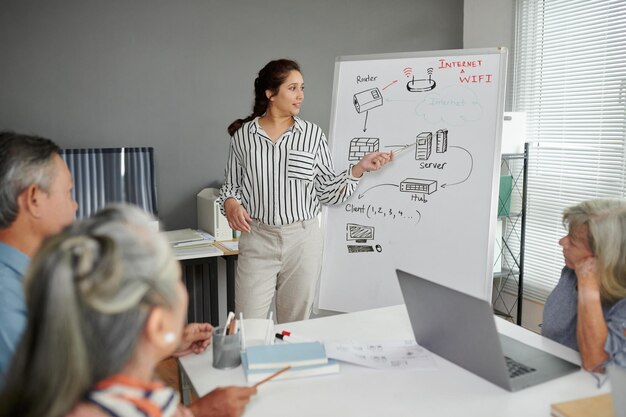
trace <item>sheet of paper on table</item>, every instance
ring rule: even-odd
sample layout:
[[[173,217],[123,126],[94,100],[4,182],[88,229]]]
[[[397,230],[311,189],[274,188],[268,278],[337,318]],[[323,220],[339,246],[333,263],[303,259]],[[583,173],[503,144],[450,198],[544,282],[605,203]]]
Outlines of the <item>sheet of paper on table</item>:
[[[220,241],[220,244],[230,251],[238,251],[239,249],[239,242],[237,241]]]
[[[405,340],[403,341],[374,341],[370,342],[354,341],[325,341],[325,346],[328,357],[334,359],[368,367],[379,369],[407,369],[411,368],[426,369],[437,369],[438,367],[432,354],[422,347],[418,345],[412,340]]]

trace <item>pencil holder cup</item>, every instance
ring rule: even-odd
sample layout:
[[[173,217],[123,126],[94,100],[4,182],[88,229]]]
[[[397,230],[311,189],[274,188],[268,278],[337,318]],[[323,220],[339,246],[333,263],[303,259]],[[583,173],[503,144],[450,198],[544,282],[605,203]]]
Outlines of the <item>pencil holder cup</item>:
[[[240,354],[241,346],[241,334],[240,332],[230,335],[225,335],[223,327],[220,327],[214,330],[212,337],[213,355],[213,367],[219,369],[229,369],[237,367],[241,364],[241,358]]]
[[[272,344],[275,332],[273,322],[267,319],[251,318],[253,319],[244,319],[242,327],[246,328],[243,335],[246,340],[242,340],[242,345],[244,349],[250,346]]]

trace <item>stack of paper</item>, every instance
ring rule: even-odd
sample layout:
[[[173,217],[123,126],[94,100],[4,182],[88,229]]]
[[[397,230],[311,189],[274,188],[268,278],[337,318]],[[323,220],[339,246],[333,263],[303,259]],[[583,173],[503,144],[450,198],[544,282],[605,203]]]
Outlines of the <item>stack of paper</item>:
[[[164,236],[167,238],[168,242],[174,246],[184,243],[199,241],[203,240],[203,237],[196,231],[189,228],[184,229],[168,231],[163,232]]]
[[[200,230],[194,230],[190,228],[176,230],[163,232],[169,243],[174,247],[193,246],[193,245],[211,243],[214,241],[214,237],[208,233]]]
[[[291,343],[255,346],[250,346],[242,354],[242,364],[249,384],[257,382],[287,366],[291,366],[292,368],[276,377],[275,380],[330,374],[339,372],[339,365],[337,361],[327,358],[324,345],[318,342],[308,343]]]
[[[213,245],[214,237],[208,233],[201,230],[194,230],[190,228],[183,229],[163,232],[168,241],[173,247],[175,256],[179,259],[183,259],[212,256],[219,256],[224,253]]]
[[[217,248],[211,243],[200,243],[195,245],[175,246],[173,247],[175,256],[179,258],[179,259],[188,258],[202,257],[219,256],[223,255],[223,252]]]

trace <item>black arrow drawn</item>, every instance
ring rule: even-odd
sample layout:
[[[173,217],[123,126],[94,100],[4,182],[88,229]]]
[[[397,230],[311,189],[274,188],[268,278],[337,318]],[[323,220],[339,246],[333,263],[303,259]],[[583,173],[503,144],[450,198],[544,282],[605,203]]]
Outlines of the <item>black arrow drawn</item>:
[[[471,163],[469,172],[466,177],[462,180],[458,182],[454,183],[450,183],[442,184],[441,186],[442,188],[446,188],[448,186],[452,186],[460,184],[468,180],[469,176],[470,177],[473,170],[473,158],[470,152],[466,149],[462,147],[458,146],[451,146],[448,148],[457,148],[461,149],[467,153],[469,155]]]
[[[399,185],[395,184],[380,184],[373,186],[364,191],[363,192],[363,193],[358,194],[358,199],[359,199],[363,198],[366,193],[371,190],[378,187],[383,186],[393,186],[397,188],[399,188]]]
[[[369,111],[366,111],[366,113],[364,125],[363,132],[366,132],[367,128],[367,122]]]

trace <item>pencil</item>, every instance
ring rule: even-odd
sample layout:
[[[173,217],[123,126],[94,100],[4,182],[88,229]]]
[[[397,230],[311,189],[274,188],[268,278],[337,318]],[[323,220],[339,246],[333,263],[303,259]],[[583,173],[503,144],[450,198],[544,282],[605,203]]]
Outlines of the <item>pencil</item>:
[[[239,320],[241,336],[241,350],[245,350],[246,348],[246,343],[243,318],[243,314],[244,313],[240,312],[240,320]]]
[[[236,319],[232,319],[230,323],[227,334],[232,335],[234,334],[236,323],[237,320]]]
[[[253,388],[256,388],[260,385],[272,379],[285,372],[291,368],[291,365],[288,366],[278,371],[262,380],[253,385]]]

